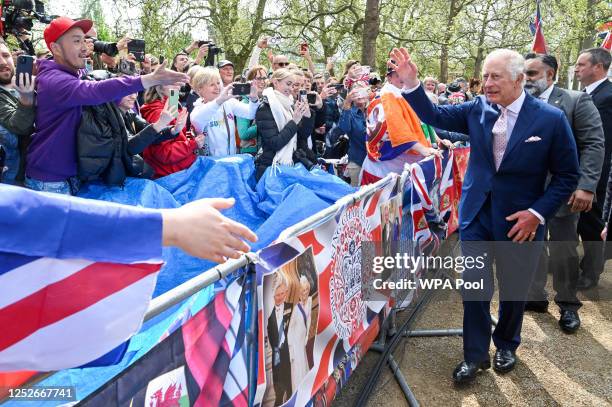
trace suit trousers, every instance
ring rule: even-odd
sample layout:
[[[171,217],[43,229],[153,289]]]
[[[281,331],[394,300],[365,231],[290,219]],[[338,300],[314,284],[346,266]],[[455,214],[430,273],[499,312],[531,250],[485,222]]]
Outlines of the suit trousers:
[[[554,217],[549,220],[547,228],[550,238],[550,244],[547,245],[549,253],[543,251],[529,292],[529,301],[544,301],[548,299],[545,288],[547,279],[547,270],[551,271],[553,275],[553,286],[556,293],[555,300],[560,309],[577,311],[583,304],[578,300],[576,287],[579,275],[578,235],[577,227],[580,214],[575,213],[560,217]]]
[[[597,199],[593,204],[592,209],[588,212],[581,212],[578,224],[578,233],[582,240],[584,248],[584,256],[580,264],[580,268],[583,276],[592,280],[597,281],[604,268],[605,258],[605,243],[601,241],[600,235],[604,225],[602,219],[602,213],[605,194],[597,194]]]
[[[471,292],[462,290],[464,312],[463,327],[464,359],[469,362],[480,362],[489,359],[489,349],[491,338],[498,349],[515,351],[519,346],[525,303],[541,250],[544,228],[539,228],[535,239],[540,241],[521,245],[509,242],[506,236],[507,230],[505,222],[493,222],[491,210],[490,199],[487,199],[474,220],[460,231],[462,254],[464,258],[482,256],[484,267],[466,267],[461,278],[467,282],[485,281],[483,290]],[[494,292],[493,264],[495,264],[495,274],[498,282],[500,299],[498,324],[492,334],[491,326],[490,302]]]

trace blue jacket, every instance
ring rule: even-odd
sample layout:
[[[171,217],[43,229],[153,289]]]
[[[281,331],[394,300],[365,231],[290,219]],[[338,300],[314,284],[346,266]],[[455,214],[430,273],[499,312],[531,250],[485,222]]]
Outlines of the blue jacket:
[[[342,110],[338,124],[338,129],[343,133],[347,134],[349,138],[348,160],[361,166],[367,154],[366,147],[366,139],[367,135],[366,124],[366,119],[364,113],[359,109],[353,106],[350,110]]]
[[[57,258],[80,258],[92,261],[100,261],[120,263],[129,263],[162,257],[162,219],[160,211],[106,202],[89,200],[56,194],[37,192],[24,188],[0,184],[0,255],[0,275],[11,268],[12,263],[24,260],[26,256],[39,256]]]
[[[528,95],[525,99],[498,171],[495,168],[492,145],[492,129],[499,115],[497,106],[490,103],[482,96],[460,105],[433,106],[422,88],[418,89],[404,96],[421,120],[432,126],[469,135],[471,147],[470,158],[464,181],[460,205],[460,228],[465,229],[476,217],[486,200],[490,195],[495,240],[503,240],[510,228],[515,222],[510,223],[504,218],[518,211],[531,208],[546,218],[551,218],[577,187],[579,172],[577,149],[571,129],[563,112]],[[552,174],[551,183],[545,188],[548,173]],[[533,137],[531,142],[525,141]]]
[[[4,147],[6,154],[6,159],[4,166],[8,169],[2,175],[1,179],[3,183],[12,184],[17,184],[16,178],[20,165],[20,153],[18,145],[18,140],[17,136],[2,126],[0,124],[0,144]],[[0,167],[0,172],[3,170]]]

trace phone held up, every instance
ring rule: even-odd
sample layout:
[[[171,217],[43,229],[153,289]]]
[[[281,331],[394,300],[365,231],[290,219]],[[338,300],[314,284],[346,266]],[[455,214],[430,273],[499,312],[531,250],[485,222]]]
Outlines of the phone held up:
[[[179,90],[175,89],[171,89],[170,91],[169,100],[169,106],[170,108],[175,107],[174,111],[175,111],[174,117],[177,118],[178,116],[179,95]]]
[[[235,82],[233,85],[232,95],[237,96],[245,96],[250,94],[251,90],[251,84],[249,83],[241,83]]]
[[[20,86],[20,78],[22,73],[30,76],[30,83],[33,72],[34,57],[27,55],[21,55],[17,57],[16,76],[16,82],[17,86]]]
[[[128,42],[128,53],[129,53],[133,54],[135,58],[138,62],[142,62],[144,61],[145,51],[145,40],[139,39],[133,39]]]

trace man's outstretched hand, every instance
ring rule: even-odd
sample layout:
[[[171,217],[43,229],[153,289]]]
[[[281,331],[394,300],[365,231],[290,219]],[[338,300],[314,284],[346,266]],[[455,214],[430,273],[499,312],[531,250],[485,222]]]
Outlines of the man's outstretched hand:
[[[403,81],[406,88],[413,88],[419,85],[420,83],[418,79],[418,69],[415,63],[411,61],[411,57],[406,48],[399,48],[401,49],[394,48],[390,54],[390,59],[387,66],[394,70]]]
[[[167,62],[165,61],[157,67],[154,72],[146,75],[141,76],[142,84],[145,89],[155,86],[160,85],[170,85],[181,86],[189,81],[189,78],[187,74],[174,71],[166,69]]]
[[[240,255],[249,251],[251,247],[242,240],[247,240],[253,242],[257,242],[257,236],[245,226],[222,215],[219,211],[232,207],[236,201],[232,198],[228,199],[216,198],[212,199],[203,199],[189,203],[179,208],[162,210],[163,225],[162,242],[164,246],[175,246],[180,248],[190,255],[220,263],[224,262],[228,259],[238,259]]]

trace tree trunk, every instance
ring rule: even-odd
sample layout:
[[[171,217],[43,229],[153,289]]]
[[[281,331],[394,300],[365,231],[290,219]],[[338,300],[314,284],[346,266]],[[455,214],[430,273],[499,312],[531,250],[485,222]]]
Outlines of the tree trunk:
[[[449,12],[447,20],[446,30],[444,34],[443,43],[441,47],[440,58],[440,73],[439,78],[440,82],[446,83],[448,80],[448,55],[449,43],[451,39],[453,31],[454,24],[454,20],[458,11],[456,3],[457,0],[451,0]]]
[[[365,16],[363,28],[362,53],[361,62],[372,67],[375,67],[376,61],[376,41],[379,34],[380,26],[379,4],[379,0],[367,0],[366,5]]]

